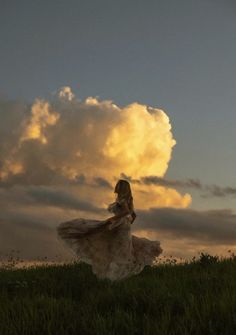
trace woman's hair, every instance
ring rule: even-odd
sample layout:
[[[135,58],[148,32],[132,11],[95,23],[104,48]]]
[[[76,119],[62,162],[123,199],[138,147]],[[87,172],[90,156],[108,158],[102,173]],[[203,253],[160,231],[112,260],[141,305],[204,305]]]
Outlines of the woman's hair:
[[[117,197],[118,200],[125,199],[127,202],[128,206],[131,212],[132,211],[134,210],[133,203],[133,199],[130,185],[128,181],[121,179],[117,182],[114,192],[118,194]]]

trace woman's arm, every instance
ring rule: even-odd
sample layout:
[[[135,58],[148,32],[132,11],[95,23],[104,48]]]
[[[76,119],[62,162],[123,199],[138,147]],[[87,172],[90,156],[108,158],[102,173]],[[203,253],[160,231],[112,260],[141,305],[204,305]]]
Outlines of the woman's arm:
[[[122,212],[111,217],[106,220],[108,222],[113,223],[118,219],[125,216],[126,215],[130,213],[130,211],[126,201],[125,200],[122,204]]]

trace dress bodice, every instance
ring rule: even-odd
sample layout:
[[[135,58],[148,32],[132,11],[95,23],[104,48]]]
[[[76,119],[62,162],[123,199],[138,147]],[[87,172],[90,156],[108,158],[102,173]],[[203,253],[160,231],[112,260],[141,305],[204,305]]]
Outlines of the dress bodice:
[[[123,210],[123,208],[122,203],[126,200],[124,199],[120,200],[122,201],[116,201],[110,204],[109,205],[107,209],[108,209],[108,211],[116,215],[121,213]],[[130,220],[128,221],[132,221],[132,216],[130,212],[124,216]]]

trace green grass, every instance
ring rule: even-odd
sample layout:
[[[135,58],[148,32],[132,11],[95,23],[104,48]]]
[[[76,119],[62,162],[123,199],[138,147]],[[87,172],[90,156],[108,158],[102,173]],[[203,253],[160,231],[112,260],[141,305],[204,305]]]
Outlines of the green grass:
[[[122,335],[147,334],[178,334],[182,335],[189,334],[228,334],[232,335],[236,334],[236,257],[220,260],[216,258],[202,254],[200,259],[184,264],[164,264],[153,267],[146,267],[140,274],[118,282],[112,282],[108,280],[98,280],[88,265],[81,263],[66,264],[14,270],[0,269],[0,335],[35,335],[40,334],[67,335],[93,334],[91,335],[116,334]]]

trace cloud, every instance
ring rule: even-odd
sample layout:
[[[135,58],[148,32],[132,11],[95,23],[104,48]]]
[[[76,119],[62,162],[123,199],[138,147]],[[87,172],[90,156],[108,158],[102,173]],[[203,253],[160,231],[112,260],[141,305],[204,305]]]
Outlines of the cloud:
[[[139,236],[145,236],[152,239],[161,239],[165,253],[179,256],[187,258],[196,254],[196,252],[203,249],[211,253],[214,252],[218,254],[226,251],[230,248],[236,250],[235,244],[236,234],[236,214],[229,209],[201,211],[190,209],[160,208],[153,208],[145,211],[137,211],[137,218],[133,226],[133,232]]]
[[[138,211],[139,219],[135,227],[145,228],[147,230],[159,230],[169,233],[176,237],[185,237],[198,238],[202,240],[211,241],[215,243],[221,242],[228,243],[233,243],[236,238],[236,215],[230,210],[219,210],[199,211],[191,209],[158,208],[153,208],[147,211]]]
[[[71,101],[75,96],[70,87],[69,86],[65,86],[63,87],[62,87],[58,94],[61,99],[63,99]]]
[[[31,105],[22,102],[0,101],[0,141],[0,253],[12,248],[21,249],[25,258],[30,259],[37,256],[53,257],[59,251],[65,256],[69,252],[57,241],[56,227],[60,222],[79,217],[102,219],[109,215],[106,210],[108,204],[114,201],[113,187],[119,178],[128,178],[131,183],[135,206],[138,216],[132,228],[136,234],[161,239],[165,252],[175,251],[179,255],[190,255],[201,247],[206,248],[210,245],[229,246],[235,238],[234,215],[231,211],[210,211],[202,212],[188,209],[192,199],[190,194],[182,192],[184,188],[196,189],[217,195],[235,194],[233,188],[218,188],[214,185],[203,186],[199,180],[189,179],[185,181],[173,180],[165,178],[175,141],[172,134],[170,121],[165,112],[159,109],[136,103],[121,108],[109,100],[99,101],[98,98],[89,97],[83,101],[77,99],[69,87],[64,87],[52,102],[38,99]]]
[[[96,207],[91,203],[80,199],[72,194],[67,192],[40,186],[41,187],[31,187],[25,192],[35,203],[39,204],[58,207],[71,209],[78,210],[85,212],[97,213],[104,212],[104,209]]]
[[[230,187],[223,187],[216,185],[206,185],[204,188],[205,192],[206,190],[205,194],[201,195],[204,197],[212,197],[210,196],[218,197],[235,196],[236,196],[236,188]]]
[[[2,258],[13,249],[18,249],[20,252],[20,257],[29,260],[37,259],[39,257],[48,257],[48,259],[56,259],[58,255],[62,259],[71,259],[73,253],[62,245],[58,239],[56,232],[56,228],[60,222],[71,220],[71,219],[81,217],[102,219],[104,216],[104,209],[97,208],[91,204],[61,190],[52,188],[39,186],[40,187],[30,186],[26,188],[21,186],[15,186],[8,189],[0,189],[0,258]]]
[[[62,259],[71,259],[72,253],[68,250],[62,247],[58,241],[54,228],[44,224],[39,218],[37,219],[28,214],[17,213],[17,217],[0,218],[0,259],[7,259],[9,253],[13,250],[18,250],[21,259],[34,260],[42,257],[46,257],[55,261],[58,257]]]
[[[31,114],[29,119],[22,122],[26,123],[25,124],[23,133],[20,139],[20,143],[29,140],[37,140],[42,143],[45,144],[47,143],[47,139],[45,135],[44,134],[44,130],[49,126],[55,125],[59,118],[59,114],[54,112],[50,110],[50,106],[49,103],[42,100],[37,99],[33,105],[31,109]]]
[[[113,189],[112,185],[104,178],[98,177],[94,177],[94,181],[96,184],[97,185],[101,187],[107,188],[109,189]]]
[[[63,87],[56,98],[52,102],[36,99],[32,106],[26,105],[21,107],[21,118],[17,117],[19,124],[8,122],[5,127],[13,130],[14,135],[11,139],[11,131],[5,132],[0,145],[4,150],[0,152],[0,185],[7,187],[15,185],[32,185],[45,186],[63,184],[77,185],[82,190],[85,201],[95,201],[94,206],[103,208],[106,197],[111,200],[111,190],[119,178],[122,172],[135,178],[154,173],[160,177],[164,176],[171,158],[172,149],[176,142],[173,137],[169,119],[164,111],[145,105],[134,103],[121,108],[109,100],[100,101],[96,98],[89,97],[83,101],[78,100],[73,94],[69,87]],[[163,187],[153,187],[149,185],[134,185],[133,191],[135,195],[137,206],[141,208],[147,208],[155,206],[187,207],[191,202],[191,194],[180,194],[177,190]],[[7,111],[11,116],[8,120],[14,120],[17,110],[17,106],[9,103]],[[98,188],[103,188],[103,195]],[[94,185],[93,190],[89,185]],[[4,114],[4,110],[0,113]],[[4,119],[4,115],[0,115]]]
[[[193,188],[200,189],[203,187],[198,179],[188,179],[184,181],[177,180],[171,179],[162,178],[157,176],[144,176],[146,177],[141,177],[140,181],[145,184],[148,185],[153,184],[168,187],[180,187]]]
[[[189,209],[161,208],[153,208],[149,210],[137,210],[137,217],[132,226],[132,234],[137,236],[146,237],[152,240],[159,240],[164,251],[163,255],[172,255],[176,257],[190,258],[197,255],[197,252],[204,251],[213,254],[227,254],[227,250],[236,251],[235,243],[236,233],[235,215],[231,210],[200,211]],[[21,255],[27,259],[32,259],[46,256],[50,259],[54,259],[56,255],[69,259],[74,255],[58,241],[56,234],[56,226],[61,222],[69,220],[78,217],[98,218],[101,213],[87,212],[89,207],[81,206],[82,211],[78,210],[78,204],[61,206],[59,201],[54,199],[55,194],[50,195],[50,201],[45,201],[38,192],[36,197],[33,192],[33,203],[29,201],[27,207],[23,200],[16,202],[13,209],[11,207],[5,208],[4,212],[0,210],[0,254],[3,254],[13,248],[21,250]],[[37,193],[37,187],[29,192],[31,197],[33,191]],[[19,190],[15,198],[20,195]],[[108,217],[104,212],[103,217]]]
[[[191,178],[184,180],[169,179],[164,177],[160,177],[152,175],[153,176],[143,176],[138,179],[135,179],[122,173],[121,177],[127,180],[132,184],[145,185],[152,185],[168,187],[179,188],[194,189],[205,192],[201,196],[206,198],[209,197],[217,197],[236,196],[236,188],[232,187],[222,187],[218,185],[212,184],[213,185],[202,184],[200,180]]]

